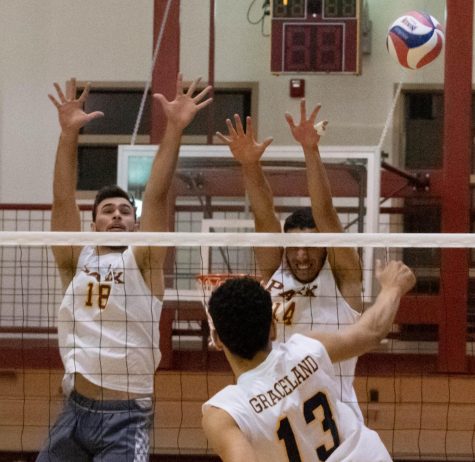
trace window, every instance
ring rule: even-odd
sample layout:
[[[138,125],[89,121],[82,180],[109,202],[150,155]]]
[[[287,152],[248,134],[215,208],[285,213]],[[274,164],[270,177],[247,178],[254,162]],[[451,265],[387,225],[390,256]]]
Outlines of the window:
[[[405,153],[405,167],[411,169],[438,168],[442,168],[443,130],[444,119],[443,102],[443,94],[440,92],[426,92],[418,91],[416,92],[405,92],[405,127],[406,135],[405,144],[406,148]]]
[[[143,95],[144,83],[93,82],[85,107],[86,112],[100,111],[104,112],[105,116],[92,121],[81,129],[79,137],[78,160],[78,191],[95,191],[108,184],[115,184],[117,180],[117,145],[130,143]],[[150,140],[150,98],[147,97],[136,141],[139,144],[148,144]],[[85,81],[78,85],[78,96],[83,89]]]
[[[131,135],[134,129],[141,102],[143,95],[143,89],[139,88],[118,89],[110,88],[108,89],[92,88],[85,104],[86,113],[98,110],[105,112],[105,116],[92,121],[81,129],[81,134],[100,135],[104,134],[117,135]],[[142,135],[148,135],[150,132],[150,98],[148,94],[146,101],[138,133]]]
[[[81,130],[79,138],[78,163],[78,191],[96,191],[104,185],[117,183],[117,145],[130,143],[143,95],[144,83],[92,82],[90,92],[85,105],[86,113],[98,110],[104,112],[105,116],[92,121]],[[225,120],[238,113],[244,121],[247,115],[256,114],[257,92],[257,82],[241,82],[239,83],[215,83],[214,104],[199,113],[185,131],[182,140],[182,144],[206,144],[210,121],[212,125],[211,133],[227,131]],[[136,140],[136,144],[150,144],[151,117],[150,94],[146,100]],[[78,83],[78,96],[83,89],[86,82]]]

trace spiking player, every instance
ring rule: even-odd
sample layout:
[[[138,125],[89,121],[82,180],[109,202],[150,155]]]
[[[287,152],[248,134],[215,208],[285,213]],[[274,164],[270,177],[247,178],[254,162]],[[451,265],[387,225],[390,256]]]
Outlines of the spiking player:
[[[380,283],[381,290],[373,306],[367,310],[355,324],[333,333],[310,332],[306,335],[295,334],[285,343],[271,343],[275,336],[275,322],[272,318],[272,304],[270,295],[259,283],[249,278],[229,280],[214,291],[209,302],[209,309],[215,328],[213,332],[215,346],[223,350],[237,380],[236,385],[231,385],[220,391],[203,405],[203,427],[208,439],[223,461],[276,462],[324,461],[329,462],[386,462],[392,460],[380,438],[357,417],[350,406],[339,399],[332,362],[339,361],[364,353],[377,346],[391,328],[401,297],[414,286],[415,278],[411,270],[400,262],[392,261],[384,269],[377,261],[376,276]]]

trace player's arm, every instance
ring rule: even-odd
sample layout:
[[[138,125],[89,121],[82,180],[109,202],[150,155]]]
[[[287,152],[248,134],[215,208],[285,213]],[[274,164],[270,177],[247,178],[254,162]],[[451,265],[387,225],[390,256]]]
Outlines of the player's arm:
[[[78,138],[80,129],[91,120],[103,116],[103,112],[93,112],[88,114],[83,111],[83,106],[89,92],[89,83],[85,88],[80,97],[76,99],[76,82],[74,78],[68,81],[64,93],[58,83],[54,83],[57,95],[47,95],[57,109],[61,132],[58,144],[54,169],[53,184],[53,200],[51,220],[51,231],[80,231],[81,227],[79,210],[76,203],[77,165],[77,154]],[[53,251],[61,276],[63,286],[67,286],[74,274],[81,247],[54,246]]]
[[[209,407],[203,412],[202,424],[206,437],[223,462],[257,462],[257,458],[254,450],[247,439],[241,431],[232,417],[224,410],[214,407]]]
[[[196,95],[194,93],[200,81],[199,78],[193,81],[185,93],[184,92],[182,75],[178,73],[175,98],[170,102],[161,94],[155,94],[154,98],[158,100],[167,118],[167,123],[164,135],[154,159],[143,197],[142,214],[140,220],[140,231],[164,232],[169,230],[168,192],[172,182],[177,162],[182,132],[193,119],[198,111],[210,104],[212,100],[206,97],[211,89],[210,85]],[[134,247],[134,254],[145,281],[155,296],[163,299],[164,287],[163,268],[167,249],[163,247]]]
[[[313,215],[318,232],[338,233],[344,231],[333,203],[329,180],[323,163],[320,156],[319,147],[320,136],[315,127],[316,119],[320,109],[320,105],[316,106],[308,118],[306,114],[306,104],[303,98],[300,105],[300,123],[296,125],[291,115],[286,113],[286,119],[295,140],[302,146],[305,158],[307,180]],[[328,248],[328,259],[337,285],[340,291],[352,308],[360,312],[363,308],[362,297],[362,271],[359,256],[355,248]],[[327,122],[325,121],[320,124],[321,130],[325,130]]]
[[[376,270],[376,277],[381,286],[381,290],[372,306],[362,314],[361,318],[354,324],[334,333],[309,333],[308,336],[318,340],[325,346],[332,362],[337,362],[361,355],[376,348],[389,332],[393,324],[402,296],[408,292],[414,285],[416,280],[412,271],[400,261],[391,261],[384,269],[380,261],[377,261]]]
[[[241,165],[245,189],[248,195],[254,218],[256,232],[281,232],[280,222],[275,213],[272,190],[264,174],[260,161],[265,149],[272,143],[272,138],[267,138],[260,143],[255,140],[251,117],[246,117],[246,131],[244,131],[240,116],[234,115],[235,125],[227,118],[228,133],[226,137],[218,131],[217,135],[223,142],[229,146],[233,156]],[[283,248],[254,248],[260,274],[265,281],[269,279],[281,263]]]

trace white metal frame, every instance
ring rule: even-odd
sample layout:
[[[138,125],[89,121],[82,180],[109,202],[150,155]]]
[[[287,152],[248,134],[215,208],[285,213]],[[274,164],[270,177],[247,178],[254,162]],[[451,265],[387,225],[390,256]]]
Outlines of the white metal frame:
[[[320,151],[321,158],[327,161],[336,160],[340,161],[349,160],[358,160],[366,162],[367,180],[367,185],[365,201],[366,211],[364,233],[379,233],[379,214],[381,174],[381,153],[377,146],[321,146]],[[123,189],[128,190],[128,166],[129,158],[133,156],[153,156],[158,148],[158,145],[120,145],[118,152],[118,161],[117,182]],[[180,158],[195,159],[198,167],[200,161],[216,159],[226,159],[231,160],[232,156],[228,147],[224,145],[182,145],[179,154]],[[301,147],[296,146],[269,146],[262,157],[262,161],[301,161],[303,165],[305,161]],[[363,255],[363,264],[365,269],[373,269],[373,249],[369,247]],[[365,281],[365,290],[367,294],[371,293],[371,281]]]
[[[366,221],[365,232],[372,233],[377,233],[379,224],[380,180],[380,173],[381,155],[376,146],[324,146],[319,149],[323,160],[362,160],[366,162],[367,168]],[[128,186],[128,159],[132,156],[153,156],[159,146],[154,145],[120,145],[118,153],[118,166],[117,177],[118,185],[127,190]],[[180,158],[196,159],[197,163],[202,160],[219,159],[233,159],[228,147],[223,145],[183,145],[180,149]],[[264,154],[262,159],[266,161],[304,161],[303,151],[298,146],[269,146]]]

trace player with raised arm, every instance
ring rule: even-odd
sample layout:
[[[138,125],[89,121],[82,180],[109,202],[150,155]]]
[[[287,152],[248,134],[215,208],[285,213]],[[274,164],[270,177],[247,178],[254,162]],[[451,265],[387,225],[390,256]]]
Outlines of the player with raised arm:
[[[51,430],[49,437],[37,461],[148,461],[149,433],[153,417],[152,402],[154,376],[161,357],[159,346],[159,323],[164,293],[164,276],[163,271],[166,249],[161,247],[79,246],[74,247],[56,246],[53,250],[65,293],[58,315],[58,341],[65,370],[63,389],[67,399],[62,413]],[[134,205],[126,192],[116,186],[105,187],[98,192],[94,202],[91,229],[99,232],[168,231],[168,192],[176,166],[182,132],[200,110],[212,101],[207,97],[209,86],[194,96],[199,79],[195,80],[185,93],[181,74],[177,76],[176,97],[170,102],[162,94],[155,94],[167,118],[166,130],[154,161],[144,194],[140,224],[137,223]],[[57,150],[54,174],[51,227],[52,231],[81,231],[79,210],[76,203],[78,131],[91,120],[104,115],[100,112],[84,113],[83,106],[88,95],[89,84],[77,98],[75,79],[67,82],[65,93],[55,82],[56,96],[48,95],[58,111],[61,133]]]
[[[273,299],[273,314],[277,324],[277,340],[284,341],[294,333],[308,330],[333,331],[357,321],[363,308],[362,297],[362,273],[358,253],[353,248],[264,248],[254,248],[258,269]],[[320,105],[316,106],[307,118],[305,99],[300,102],[300,122],[296,125],[291,115],[287,112],[285,117],[295,140],[302,146],[306,165],[306,172],[311,208],[298,209],[285,220],[283,232],[343,232],[343,228],[333,205],[329,181],[318,148],[320,135],[315,127]],[[251,117],[247,118],[245,131],[239,116],[235,115],[235,126],[227,119],[228,135],[218,134],[219,138],[228,145],[235,159],[241,164],[244,182],[254,217],[256,232],[281,232],[280,222],[275,212],[271,187],[264,174],[260,160],[273,138],[259,142],[255,139]],[[357,358],[335,365],[335,372],[340,378],[340,391],[342,400],[352,404],[356,413],[362,418],[353,387],[353,381]],[[322,130],[326,129],[327,121],[319,124]]]
[[[295,334],[286,342],[271,343],[275,336],[275,321],[272,317],[272,303],[270,295],[260,284],[249,278],[229,280],[214,291],[209,302],[209,312],[215,327],[213,332],[215,345],[223,350],[236,378],[236,385],[230,385],[219,392],[203,405],[203,427],[209,441],[224,462],[297,462],[301,461],[352,462],[390,462],[391,457],[377,434],[365,426],[349,405],[340,400],[332,364],[369,351],[377,346],[391,329],[402,296],[414,286],[415,278],[411,270],[401,262],[392,261],[385,267],[378,261],[376,267],[376,277],[382,288],[372,307],[365,311],[357,323],[332,333],[310,331],[305,335]]]

